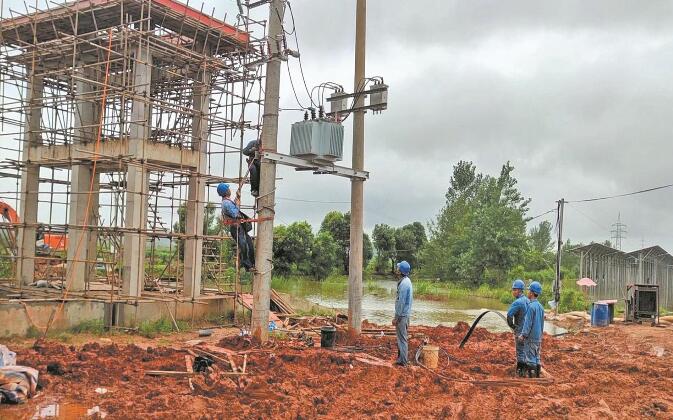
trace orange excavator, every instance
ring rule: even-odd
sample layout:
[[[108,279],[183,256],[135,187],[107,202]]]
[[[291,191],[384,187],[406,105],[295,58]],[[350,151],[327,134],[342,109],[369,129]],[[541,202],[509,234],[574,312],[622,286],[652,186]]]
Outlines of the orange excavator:
[[[65,251],[67,247],[67,237],[65,234],[57,233],[43,233],[39,226],[36,241],[40,246],[42,248],[46,248],[57,251]],[[21,222],[15,209],[8,204],[0,200],[0,221],[8,223],[17,224]],[[2,235],[8,240],[3,245],[11,246],[13,250],[16,250],[16,237],[13,228],[0,228],[0,230],[6,231],[6,235]]]

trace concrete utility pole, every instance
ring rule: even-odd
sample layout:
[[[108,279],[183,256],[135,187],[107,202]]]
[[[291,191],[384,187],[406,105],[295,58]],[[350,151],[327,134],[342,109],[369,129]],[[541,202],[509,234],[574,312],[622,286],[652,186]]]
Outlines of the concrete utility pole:
[[[562,245],[562,236],[564,212],[564,207],[565,201],[563,198],[557,202],[557,224],[558,230],[557,243],[556,266],[556,276],[553,287],[553,298],[556,303],[557,307],[556,311],[558,314],[558,306],[560,302],[561,269]]]
[[[272,272],[273,236],[273,223],[275,198],[276,162],[269,160],[262,160],[260,176],[260,185],[259,198],[257,202],[259,220],[258,224],[255,259],[257,272],[254,277],[253,290],[253,303],[251,327],[253,336],[261,342],[266,342],[268,338],[268,326],[270,299],[270,288]],[[268,45],[270,57],[266,70],[265,97],[261,143],[261,148],[265,151],[276,152],[277,144],[282,38],[283,34],[282,20],[284,15],[284,0],[272,0],[270,4]]]
[[[363,221],[364,217],[363,204],[363,194],[364,179],[352,178],[351,183],[350,249],[349,258],[349,281],[348,286],[349,304],[348,309],[349,329],[352,334],[360,334],[361,326],[363,259]],[[354,104],[355,108],[364,106],[365,94],[358,95],[359,91],[365,91],[365,57],[366,35],[366,0],[357,0],[356,13],[355,69],[354,82],[354,92],[357,96]],[[364,110],[354,111],[353,134],[352,168],[357,171],[364,169]]]

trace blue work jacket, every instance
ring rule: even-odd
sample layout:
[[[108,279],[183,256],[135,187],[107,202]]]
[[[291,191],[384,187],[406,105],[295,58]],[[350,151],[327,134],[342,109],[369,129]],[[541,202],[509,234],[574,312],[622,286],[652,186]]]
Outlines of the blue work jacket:
[[[410,316],[411,309],[413,301],[413,293],[411,280],[406,276],[398,282],[397,290],[397,294],[395,306],[395,317],[406,317]]]
[[[222,217],[226,220],[236,220],[239,216],[239,209],[237,205],[231,200],[227,198],[223,198],[221,206],[222,210]]]
[[[515,300],[511,305],[507,313],[507,318],[513,318],[513,322],[515,326],[515,332],[518,336],[521,333],[523,326],[526,314],[528,310],[529,302],[528,298],[526,296],[522,295]]]
[[[542,341],[542,337],[544,325],[544,309],[537,299],[531,300],[527,310],[522,329],[520,334],[526,339],[532,342],[539,343]]]

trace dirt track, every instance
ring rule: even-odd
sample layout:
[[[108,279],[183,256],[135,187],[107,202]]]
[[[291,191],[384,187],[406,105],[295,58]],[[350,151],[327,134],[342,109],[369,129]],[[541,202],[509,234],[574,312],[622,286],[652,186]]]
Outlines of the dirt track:
[[[440,356],[439,374],[459,381],[441,378],[419,367],[401,368],[369,365],[357,360],[358,353],[302,347],[298,342],[277,342],[272,347],[255,350],[248,354],[246,376],[212,378],[200,375],[193,379],[194,392],[185,378],[144,376],[146,370],[166,370],[185,371],[185,351],[166,348],[88,344],[77,348],[50,343],[39,349],[19,349],[19,363],[36,367],[41,371],[42,394],[25,405],[0,407],[0,418],[30,418],[38,407],[53,402],[75,402],[83,407],[99,406],[111,418],[141,417],[218,418],[224,417],[275,418],[351,417],[414,418],[442,417],[447,418],[640,418],[644,417],[673,418],[672,332],[649,327],[616,325],[560,338],[545,337],[543,345],[543,364],[555,380],[554,385],[526,384],[512,387],[476,385],[469,381],[511,378],[512,372],[512,335],[478,330],[464,350],[456,347],[468,327],[465,323],[454,327],[414,328],[414,334],[424,333],[449,354],[448,366],[446,355]],[[389,361],[394,360],[396,353],[394,337],[364,338],[353,343],[340,336],[338,344],[359,346],[365,353]],[[219,343],[234,351],[250,350],[240,339],[232,338]],[[45,373],[49,363],[58,363],[64,371],[59,375]],[[234,360],[239,367],[243,362],[243,355],[235,355]],[[102,386],[109,391],[101,396],[94,391]],[[419,339],[411,340],[412,352],[418,347]],[[217,363],[222,371],[231,371],[225,363]]]

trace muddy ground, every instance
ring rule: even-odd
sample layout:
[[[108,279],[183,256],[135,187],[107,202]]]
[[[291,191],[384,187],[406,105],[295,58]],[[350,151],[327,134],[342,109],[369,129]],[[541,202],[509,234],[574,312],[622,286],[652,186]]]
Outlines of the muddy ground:
[[[247,351],[246,375],[233,376],[227,363],[217,361],[213,375],[192,377],[193,391],[186,378],[145,376],[147,370],[185,371],[186,346],[183,341],[173,343],[174,348],[153,346],[145,341],[143,346],[93,343],[72,346],[49,342],[38,348],[17,348],[18,363],[39,368],[42,389],[39,395],[21,406],[0,406],[0,418],[31,418],[39,409],[54,403],[60,404],[61,412],[76,416],[95,406],[112,418],[311,418],[320,417],[343,418],[475,418],[673,418],[673,330],[634,325],[612,325],[607,328],[584,329],[575,334],[554,338],[545,335],[543,346],[543,365],[554,380],[553,384],[533,382],[506,384],[512,376],[513,335],[477,330],[464,350],[457,347],[468,326],[462,323],[454,327],[414,327],[411,343],[412,356],[424,335],[443,350],[436,374],[418,366],[403,368],[367,364],[361,359],[393,361],[396,355],[394,336],[367,337],[354,341],[339,334],[337,351],[305,347],[302,341],[275,340],[270,346],[254,347],[237,337],[219,339],[218,345],[234,352],[233,361],[240,368]],[[106,393],[98,394],[95,388],[105,388]],[[222,360],[228,359],[224,353],[217,353]]]

